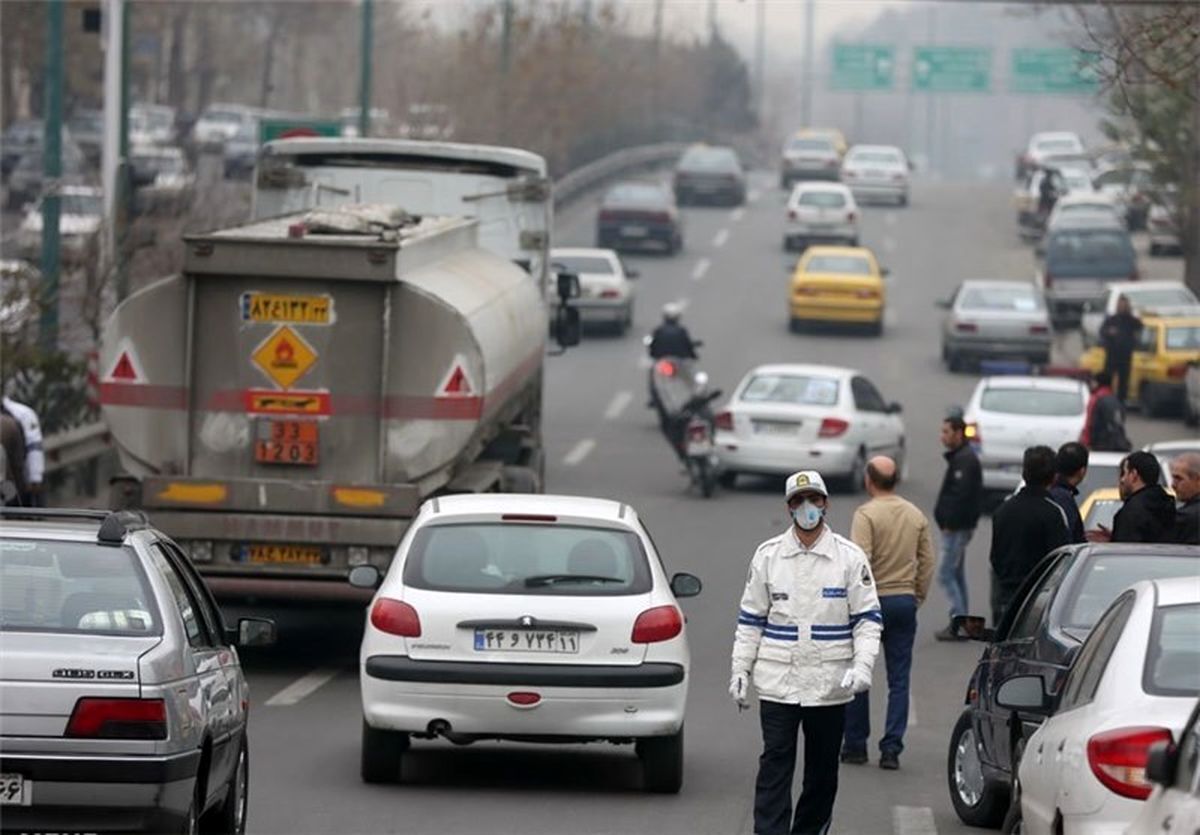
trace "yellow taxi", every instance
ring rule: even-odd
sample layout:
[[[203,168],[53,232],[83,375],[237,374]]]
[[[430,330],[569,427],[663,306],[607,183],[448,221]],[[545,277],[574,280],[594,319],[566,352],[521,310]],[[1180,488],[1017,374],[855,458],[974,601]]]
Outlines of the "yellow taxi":
[[[1138,404],[1149,416],[1158,416],[1181,409],[1186,395],[1185,380],[1189,362],[1200,361],[1200,316],[1166,317],[1142,315],[1143,328],[1140,340],[1132,356],[1129,390],[1129,402]],[[1080,368],[1093,373],[1104,368],[1104,347],[1093,346],[1080,357]]]
[[[849,146],[844,134],[838,129],[834,128],[808,128],[797,131],[796,138],[820,137],[831,140],[839,155],[844,158]]]
[[[887,271],[881,268],[872,252],[864,247],[816,246],[807,249],[798,262],[791,280],[789,301],[791,330],[798,331],[804,324],[821,322],[866,325],[878,336],[883,330],[885,303],[885,288],[883,279]]]

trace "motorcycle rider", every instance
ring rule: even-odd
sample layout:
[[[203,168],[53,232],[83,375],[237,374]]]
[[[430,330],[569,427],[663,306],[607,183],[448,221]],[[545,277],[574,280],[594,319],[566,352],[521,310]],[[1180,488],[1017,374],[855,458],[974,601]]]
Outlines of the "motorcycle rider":
[[[663,322],[652,332],[648,348],[650,357],[656,362],[664,358],[685,359],[697,359],[696,344],[687,329],[680,322],[683,310],[681,305],[675,302],[664,304],[662,311]],[[655,371],[652,363],[649,375],[649,400],[646,407],[660,410],[660,420],[665,430],[667,417],[659,400],[655,385]]]

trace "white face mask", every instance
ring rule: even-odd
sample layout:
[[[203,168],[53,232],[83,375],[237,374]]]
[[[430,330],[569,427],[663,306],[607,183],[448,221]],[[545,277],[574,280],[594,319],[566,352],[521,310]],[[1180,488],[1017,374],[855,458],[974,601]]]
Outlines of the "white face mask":
[[[825,512],[823,508],[818,507],[809,500],[805,500],[799,507],[791,510],[791,514],[794,521],[802,530],[810,531],[819,526],[823,518]]]

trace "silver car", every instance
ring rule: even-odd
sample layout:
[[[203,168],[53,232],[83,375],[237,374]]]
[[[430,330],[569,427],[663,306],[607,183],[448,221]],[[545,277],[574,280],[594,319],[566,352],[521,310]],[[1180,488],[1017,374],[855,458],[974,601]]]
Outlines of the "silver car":
[[[213,831],[238,835],[245,831],[249,780],[247,733],[248,690],[235,645],[265,645],[275,640],[273,622],[243,618],[234,632],[227,629],[207,587],[175,544],[149,525],[140,514],[4,508],[0,540],[0,798],[5,830],[198,832],[201,820]]]
[[[950,299],[937,302],[939,306],[948,311],[942,323],[941,358],[950,370],[956,371],[971,363],[990,358],[1020,358],[1038,366],[1049,363],[1053,337],[1048,311],[1040,294],[1031,282],[1000,280],[967,280],[962,283]]]

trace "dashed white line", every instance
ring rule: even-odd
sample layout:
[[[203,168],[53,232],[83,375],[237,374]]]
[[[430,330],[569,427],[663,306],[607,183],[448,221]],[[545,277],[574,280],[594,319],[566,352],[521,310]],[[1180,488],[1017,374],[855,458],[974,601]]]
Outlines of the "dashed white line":
[[[730,214],[730,218],[731,222],[739,222],[745,217],[745,211],[744,207],[737,207]]]
[[[604,414],[605,419],[610,420],[617,420],[633,399],[632,392],[625,390],[616,393],[609,405]]]
[[[937,835],[937,829],[932,810],[928,807],[918,807],[897,806],[893,808],[893,832],[897,835]]]
[[[567,454],[562,461],[565,466],[576,466],[583,462],[591,453],[594,449],[596,445],[595,440],[589,438],[579,441]]]
[[[337,675],[338,669],[319,668],[305,675],[283,688],[265,702],[265,706],[291,706],[298,703],[313,693]]]
[[[711,265],[710,259],[705,257],[700,259],[695,265],[692,271],[691,278],[696,281],[698,281],[702,279],[709,269]]]
[[[721,228],[716,234],[713,239],[712,244],[714,248],[719,248],[725,245],[729,238],[729,230],[726,228]]]

